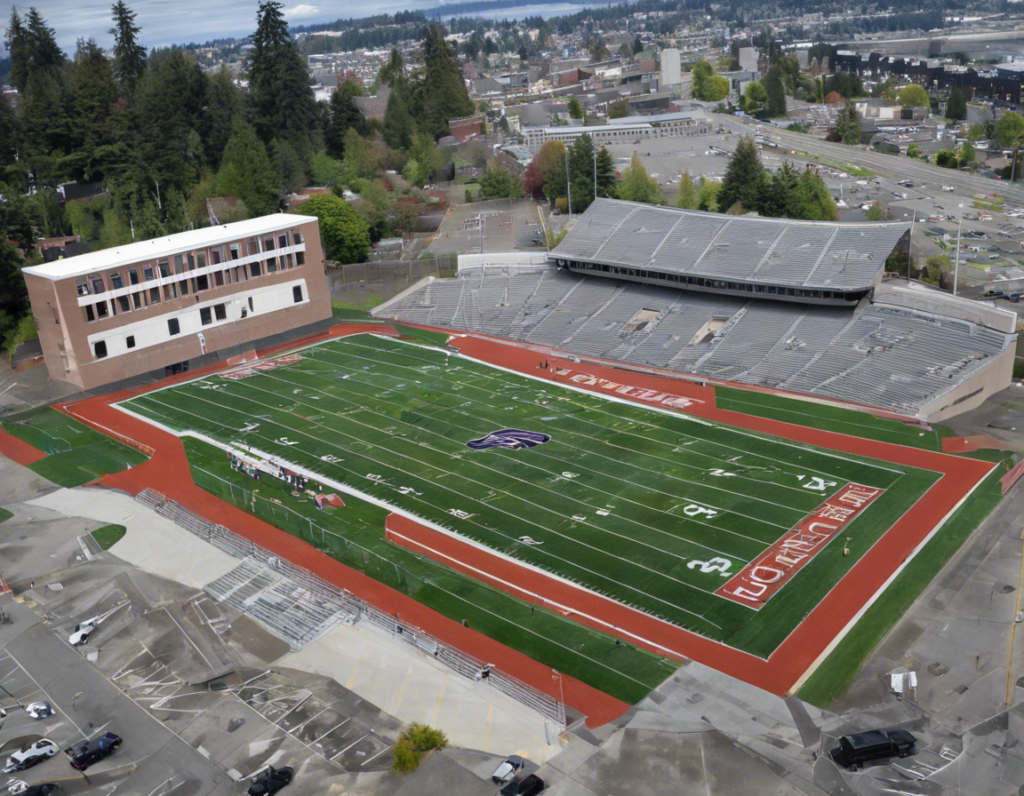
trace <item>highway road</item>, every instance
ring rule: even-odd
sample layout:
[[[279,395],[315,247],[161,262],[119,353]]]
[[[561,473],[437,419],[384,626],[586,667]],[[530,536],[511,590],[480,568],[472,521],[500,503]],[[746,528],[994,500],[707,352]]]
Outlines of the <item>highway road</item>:
[[[780,143],[782,147],[799,151],[864,168],[883,176],[893,176],[897,179],[909,179],[913,181],[955,186],[957,194],[966,196],[997,193],[1006,198],[1010,203],[1024,206],[1024,189],[1012,187],[1008,183],[940,167],[915,159],[879,153],[862,146],[847,146],[842,144],[824,141],[813,136],[764,125],[771,139]],[[724,114],[711,114],[713,120],[728,130],[743,134],[750,133],[760,122]]]

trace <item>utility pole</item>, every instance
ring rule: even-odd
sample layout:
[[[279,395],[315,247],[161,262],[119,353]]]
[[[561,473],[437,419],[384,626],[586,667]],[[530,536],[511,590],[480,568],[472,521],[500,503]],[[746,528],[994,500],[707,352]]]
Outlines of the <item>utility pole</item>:
[[[598,148],[594,147],[594,163],[593,168],[594,190],[594,199],[596,202],[597,194],[597,172],[596,163],[597,149]]]

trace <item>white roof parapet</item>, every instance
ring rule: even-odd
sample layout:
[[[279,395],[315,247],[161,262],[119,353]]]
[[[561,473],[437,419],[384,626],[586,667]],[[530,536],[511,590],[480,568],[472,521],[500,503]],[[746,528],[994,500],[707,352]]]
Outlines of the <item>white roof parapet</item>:
[[[305,223],[318,221],[317,217],[279,213],[233,223],[183,232],[92,252],[42,265],[25,267],[23,272],[55,281],[105,270],[109,268],[157,259],[179,253],[205,248],[247,237],[290,229]]]
[[[884,266],[884,261],[911,227],[909,223],[854,223],[801,221],[750,216],[735,216],[598,198],[549,257],[714,279],[829,290],[856,290],[872,288]]]

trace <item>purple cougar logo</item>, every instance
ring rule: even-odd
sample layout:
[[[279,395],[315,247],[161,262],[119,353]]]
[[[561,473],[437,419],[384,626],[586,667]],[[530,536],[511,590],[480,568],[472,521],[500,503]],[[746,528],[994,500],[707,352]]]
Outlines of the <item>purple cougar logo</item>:
[[[481,450],[493,448],[503,448],[513,450],[533,447],[548,442],[552,437],[543,433],[527,431],[516,429],[503,429],[489,434],[482,438],[466,442],[467,446],[475,450]]]

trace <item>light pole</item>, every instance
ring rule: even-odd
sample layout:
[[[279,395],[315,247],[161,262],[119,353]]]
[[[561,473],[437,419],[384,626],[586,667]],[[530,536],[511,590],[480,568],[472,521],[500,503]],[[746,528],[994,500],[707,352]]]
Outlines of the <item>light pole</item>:
[[[572,211],[571,202],[571,183],[569,165],[569,154],[568,147],[566,147],[565,161],[566,165],[567,187],[567,199],[569,220],[571,220]]]

